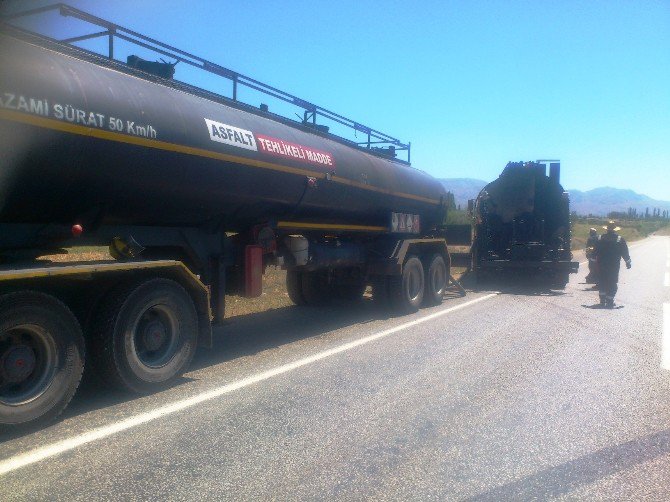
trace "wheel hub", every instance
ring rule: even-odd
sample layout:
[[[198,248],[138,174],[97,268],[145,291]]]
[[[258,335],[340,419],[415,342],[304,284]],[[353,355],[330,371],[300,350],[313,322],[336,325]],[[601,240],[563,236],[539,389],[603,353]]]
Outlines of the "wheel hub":
[[[0,370],[2,373],[3,380],[9,383],[18,383],[24,381],[31,375],[35,368],[36,364],[36,359],[34,350],[30,347],[23,344],[11,346],[2,356],[0,363]]]
[[[167,330],[163,323],[157,320],[155,320],[145,324],[143,336],[143,340],[145,348],[150,351],[156,351],[166,342],[167,336]]]
[[[422,287],[420,272],[415,269],[411,269],[408,276],[408,288],[409,298],[413,300],[420,294]]]

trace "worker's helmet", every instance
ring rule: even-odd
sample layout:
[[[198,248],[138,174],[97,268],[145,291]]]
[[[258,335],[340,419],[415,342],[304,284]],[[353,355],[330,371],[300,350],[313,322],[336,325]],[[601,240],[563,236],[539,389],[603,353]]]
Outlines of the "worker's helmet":
[[[590,228],[589,233],[592,237],[593,236],[597,235],[597,230],[594,228]]]
[[[615,232],[621,230],[621,228],[617,225],[615,221],[611,220],[602,228],[610,232]]]

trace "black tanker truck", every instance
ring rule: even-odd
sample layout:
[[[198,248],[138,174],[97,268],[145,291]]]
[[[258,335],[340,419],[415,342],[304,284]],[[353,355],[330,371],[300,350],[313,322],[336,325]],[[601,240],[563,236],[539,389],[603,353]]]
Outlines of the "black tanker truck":
[[[107,384],[143,394],[169,384],[186,370],[197,347],[211,345],[212,327],[223,320],[225,294],[260,296],[262,273],[269,264],[286,268],[288,295],[298,305],[316,305],[335,298],[357,300],[371,284],[374,299],[400,314],[416,311],[420,306],[438,304],[448,283],[450,262],[442,225],[446,215],[445,190],[436,179],[395,156],[405,145],[389,136],[219,66],[67,6],[56,5],[60,12],[105,27],[110,41],[107,57],[72,46],[81,36],[61,42],[19,27],[7,16],[0,32],[0,351],[0,428],[51,420],[65,408],[78,387],[84,368],[95,371]],[[182,64],[190,64],[305,108],[305,120],[294,121],[238,101],[235,94],[229,98],[170,79],[173,70],[159,76],[137,56],[130,65],[113,58],[113,38],[135,39]],[[76,246],[108,246],[113,260],[57,263],[39,258]],[[332,134],[315,120],[319,114],[368,136],[362,145]]]
[[[509,162],[498,178],[484,187],[475,201],[470,201],[469,208],[474,220],[474,234],[472,246],[472,269],[480,283],[492,279],[504,280],[508,284],[527,279],[537,281],[550,287],[560,289],[565,287],[569,280],[569,274],[578,271],[578,263],[572,261],[569,198],[560,183],[560,163],[556,161],[538,161],[534,162]],[[549,175],[547,175],[547,162],[549,166]]]

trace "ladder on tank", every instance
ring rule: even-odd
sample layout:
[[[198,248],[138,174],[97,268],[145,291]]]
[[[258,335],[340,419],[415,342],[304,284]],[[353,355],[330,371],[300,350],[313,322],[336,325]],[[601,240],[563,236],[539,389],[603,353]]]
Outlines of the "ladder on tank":
[[[226,79],[232,84],[229,96],[209,91],[183,82],[164,79],[160,82],[209,98],[259,114],[298,128],[336,140],[384,158],[389,158],[410,165],[411,142],[403,142],[392,136],[367,126],[247,76],[192,54],[63,3],[59,3],[1,16],[0,26],[41,38],[55,49],[68,47],[98,58],[94,61],[99,64],[109,63],[118,70],[120,64],[126,70],[130,67],[124,62],[114,57],[118,55],[116,41],[121,40],[144,50],[173,59],[178,63],[182,63]],[[97,27],[103,30],[66,38],[54,38],[36,30],[35,24],[46,30],[46,25],[53,29],[54,23],[30,23],[38,16],[54,15],[59,14],[58,19],[69,17],[83,22],[89,27]],[[291,105],[302,111],[302,120],[298,121],[269,112],[267,104],[261,104],[259,108],[239,100],[240,88],[246,88]],[[107,38],[106,51],[95,51],[75,45],[82,42]],[[331,133],[328,124],[353,131],[354,139]],[[400,151],[406,153],[406,160],[395,158]],[[365,141],[357,141],[357,133],[364,134]],[[317,118],[325,120],[326,124],[317,123]]]

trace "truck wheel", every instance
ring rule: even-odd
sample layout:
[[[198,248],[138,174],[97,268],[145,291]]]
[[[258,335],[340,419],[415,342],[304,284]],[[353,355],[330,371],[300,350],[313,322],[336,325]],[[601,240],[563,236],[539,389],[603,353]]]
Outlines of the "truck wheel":
[[[550,278],[550,289],[565,289],[570,279],[569,274],[563,273],[559,273]]]
[[[305,305],[306,303],[305,299],[302,293],[302,273],[297,271],[287,271],[286,280],[286,284],[287,290],[289,297],[294,304],[299,305]]]
[[[333,294],[333,290],[328,283],[326,274],[322,271],[302,272],[302,279],[301,283],[302,287],[302,295],[307,305],[323,305],[329,302]]]
[[[490,285],[493,281],[493,277],[491,272],[480,269],[476,269],[474,275],[476,284],[478,288],[484,288]]]
[[[137,285],[112,292],[99,310],[96,322],[96,331],[92,345],[96,366],[103,380],[115,387],[138,393],[148,393],[168,384],[180,376],[190,364],[196,350],[198,331],[196,310],[190,297],[181,285],[169,279],[155,278]]]
[[[68,307],[52,296],[37,292],[26,291],[0,296],[0,426],[33,424],[48,421],[59,415],[71,400],[80,382],[84,365],[84,341],[79,323]]]
[[[424,304],[431,306],[438,305],[442,303],[444,293],[448,285],[449,275],[445,261],[441,254],[436,254],[431,257],[429,265],[426,271]]]
[[[392,308],[394,312],[403,313],[412,313],[417,311],[422,303],[424,295],[425,283],[425,279],[423,266],[419,258],[415,256],[411,256],[405,261],[401,276],[393,276],[389,278],[389,297]]]

